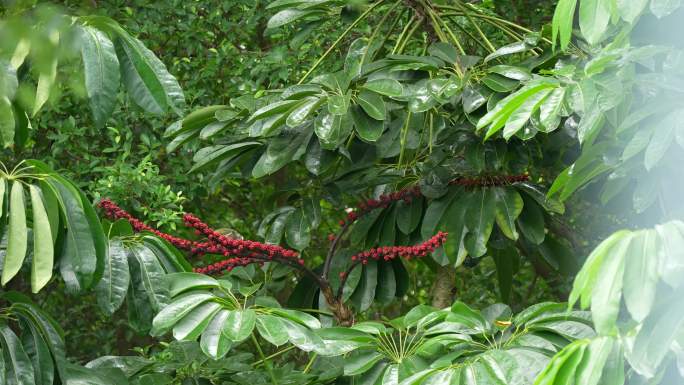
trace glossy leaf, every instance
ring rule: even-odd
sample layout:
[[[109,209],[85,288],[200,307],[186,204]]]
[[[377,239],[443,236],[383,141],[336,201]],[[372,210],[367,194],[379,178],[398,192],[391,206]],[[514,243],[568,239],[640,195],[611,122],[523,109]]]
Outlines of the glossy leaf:
[[[487,245],[493,226],[495,220],[496,206],[495,197],[493,191],[487,188],[482,188],[475,192],[472,202],[472,205],[467,208],[465,219],[468,232],[464,241],[465,246],[470,256],[476,258],[485,254],[487,250]]]
[[[258,315],[256,322],[256,327],[260,336],[275,346],[280,346],[286,343],[289,338],[288,334],[285,330],[285,326],[279,317],[263,314],[265,315]]]
[[[256,315],[254,311],[255,310],[248,309],[244,310],[234,310],[229,313],[224,324],[223,333],[232,341],[239,342],[244,340],[250,336],[256,324]]]
[[[364,90],[359,93],[357,97],[358,105],[372,118],[376,120],[385,120],[386,113],[386,109],[385,104],[381,96],[371,91]]]
[[[193,311],[184,316],[179,322],[174,325],[173,330],[173,335],[176,340],[189,340],[194,341],[202,334],[221,307],[221,305],[215,302],[206,302],[193,309]]]
[[[208,356],[216,360],[222,358],[227,354],[233,344],[223,332],[226,320],[230,314],[228,310],[222,309],[217,312],[202,334],[200,341],[200,346],[203,352]]]
[[[35,378],[32,363],[25,351],[17,335],[4,323],[0,325],[0,345],[9,365],[6,375],[9,382],[16,385],[31,384],[35,384]]]
[[[181,319],[199,305],[214,298],[214,297],[211,293],[201,292],[192,292],[174,299],[175,300],[166,306],[154,317],[152,333],[154,335],[161,335],[171,328]]]
[[[563,51],[568,47],[571,39],[573,26],[573,21],[577,4],[577,0],[560,0],[556,6],[552,23],[552,40],[554,49],[559,38],[560,40],[560,46]]]
[[[9,222],[7,251],[4,258],[2,273],[2,286],[6,285],[19,271],[26,256],[28,239],[27,238],[26,212],[23,184],[19,181],[13,181],[9,197]]]
[[[403,91],[403,86],[397,80],[391,79],[375,79],[369,81],[362,87],[375,93],[391,97],[398,97],[402,95]]]
[[[581,0],[579,10],[579,23],[580,29],[583,35],[588,42],[593,45],[597,44],[602,38],[607,29],[608,24],[611,16],[610,6],[608,2],[604,0]]]
[[[114,239],[109,242],[107,259],[103,276],[95,288],[97,295],[98,304],[103,311],[108,314],[113,314],[122,304],[126,296],[130,282],[130,276],[127,251],[120,240]]]
[[[496,198],[496,223],[500,230],[510,239],[517,240],[518,236],[515,225],[516,220],[522,211],[524,203],[522,198],[516,190],[508,188],[494,188],[494,194]]]

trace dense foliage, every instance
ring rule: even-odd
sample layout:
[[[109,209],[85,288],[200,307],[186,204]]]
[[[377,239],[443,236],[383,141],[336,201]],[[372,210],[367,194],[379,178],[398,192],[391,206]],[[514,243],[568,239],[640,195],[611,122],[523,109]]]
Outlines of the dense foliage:
[[[595,384],[678,384],[684,377],[684,279],[684,218],[679,197],[684,190],[676,168],[684,155],[683,94],[684,66],[681,43],[671,39],[684,12],[674,0],[581,0],[492,2],[437,1],[243,0],[228,2],[148,2],[65,3],[61,7],[19,2],[0,10],[0,284],[0,383],[14,384],[485,384],[508,385]]]

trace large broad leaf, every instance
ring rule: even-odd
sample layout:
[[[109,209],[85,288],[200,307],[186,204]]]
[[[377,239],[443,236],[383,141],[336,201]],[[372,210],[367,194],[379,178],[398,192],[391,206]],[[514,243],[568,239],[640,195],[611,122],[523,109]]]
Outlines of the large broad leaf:
[[[224,309],[220,309],[215,315],[202,334],[200,342],[200,347],[204,353],[215,360],[223,357],[227,354],[233,344],[223,331],[225,326],[225,322],[230,312]]]
[[[163,278],[168,284],[170,296],[174,298],[184,292],[191,290],[197,290],[217,288],[221,285],[216,279],[206,275],[192,272],[178,272],[180,273],[168,274]]]
[[[185,340],[194,341],[202,334],[216,314],[221,309],[221,305],[215,302],[208,302],[202,304],[186,315],[173,327],[173,335],[176,340]]]
[[[656,17],[661,18],[669,15],[676,10],[681,6],[681,0],[651,0],[650,5],[650,10]]]
[[[81,48],[81,55],[84,66],[85,85],[95,123],[99,127],[103,126],[115,107],[120,79],[119,63],[113,43],[103,32],[91,27],[85,26],[80,28]]]
[[[494,189],[494,193],[496,198],[496,222],[501,231],[510,239],[517,240],[518,236],[515,226],[515,222],[523,209],[524,203],[522,198],[516,190],[511,188],[503,188],[499,187]]]
[[[345,376],[352,376],[356,375],[361,374],[367,371],[383,358],[381,354],[374,351],[363,351],[352,355],[345,361],[344,372]]]
[[[19,339],[13,331],[3,322],[0,326],[0,345],[2,348],[3,358],[8,365],[5,369],[7,370],[6,376],[9,384],[23,385],[24,384],[35,384],[35,378],[32,363],[25,351]]]
[[[668,300],[664,300],[645,320],[631,344],[631,349],[626,349],[626,357],[633,369],[638,373],[648,378],[653,377],[657,372],[666,355],[671,348],[673,340],[682,332],[684,325],[684,306],[673,306],[673,301],[681,299],[684,294],[684,290],[681,286]]]
[[[168,302],[168,288],[164,281],[164,277],[165,273],[161,265],[152,251],[143,245],[135,245],[130,249],[129,259],[129,263],[131,274],[131,280],[132,284],[143,290],[151,307],[154,311],[158,311],[163,308]]]
[[[256,313],[251,309],[244,310],[234,310],[229,313],[224,324],[223,333],[232,341],[238,342],[244,340],[250,336],[256,324]]]
[[[286,239],[289,245],[297,250],[302,250],[308,246],[311,240],[311,219],[305,214],[303,209],[300,208],[287,218],[285,233]]]
[[[196,307],[207,301],[214,299],[213,295],[207,292],[200,291],[186,294],[174,299],[175,300],[165,307],[154,317],[153,324],[152,335],[162,335],[176,324],[181,319]]]
[[[469,255],[475,258],[479,257],[485,254],[487,250],[487,244],[495,221],[496,203],[494,194],[492,190],[488,188],[482,188],[475,192],[471,204],[467,209],[466,214],[466,226],[468,229],[468,233],[465,238],[464,243]]]
[[[391,97],[398,97],[402,95],[403,91],[403,86],[397,80],[391,79],[375,79],[368,82],[362,86],[364,88],[379,94]]]
[[[367,264],[363,265],[363,267],[361,279],[354,292],[351,299],[355,306],[357,311],[361,312],[367,310],[373,302],[377,285],[377,266],[378,262],[374,260],[370,260]]]
[[[350,107],[350,111],[356,132],[361,139],[370,142],[375,142],[380,138],[385,128],[384,121],[377,120],[372,118],[360,107],[355,105]]]
[[[256,322],[256,327],[261,337],[276,346],[279,346],[285,344],[289,338],[288,334],[285,329],[285,325],[281,322],[281,318],[270,315],[264,315],[258,315]]]
[[[648,3],[648,0],[616,0],[616,7],[620,15],[623,19],[629,23],[633,23],[642,12]]]
[[[269,143],[268,147],[257,162],[252,171],[253,177],[258,178],[272,174],[284,166],[295,158],[299,157],[304,152],[312,134],[310,130],[299,131],[284,133],[276,138],[272,139]]]
[[[628,236],[617,243],[608,257],[604,259],[602,264],[599,269],[598,276],[601,278],[596,281],[591,294],[591,304],[592,318],[595,324],[596,331],[600,334],[605,335],[613,335],[616,331],[616,325],[622,297],[622,291],[624,282],[625,256],[629,249],[632,240],[632,236]]]
[[[529,98],[517,109],[510,116],[506,122],[503,133],[503,137],[508,140],[514,135],[518,133],[532,117],[534,113],[538,111],[548,95],[551,93],[552,89],[543,89]],[[526,136],[526,132],[522,133]]]
[[[120,240],[115,239],[109,242],[108,253],[103,276],[99,283],[97,284],[96,289],[98,304],[103,311],[108,314],[113,314],[121,305],[125,299],[130,281],[130,273],[129,271],[127,251]]]
[[[634,234],[625,258],[625,273],[624,280],[625,282],[623,292],[626,306],[633,319],[640,323],[648,315],[655,300],[656,288],[659,280],[658,271],[660,260],[656,243],[657,237],[655,230],[643,230]]]
[[[94,237],[78,191],[69,183],[55,178],[48,181],[58,199],[66,227],[65,239],[60,261],[60,270],[68,290],[77,291],[88,287],[92,284],[93,276],[97,267],[97,254]]]
[[[35,379],[37,384],[52,385],[54,378],[54,363],[48,346],[45,340],[39,331],[36,325],[23,320],[22,325],[23,332],[21,338],[24,349],[32,361],[33,365]]]
[[[524,196],[523,198],[524,208],[517,220],[518,225],[523,235],[531,242],[535,244],[541,244],[545,238],[545,228],[544,215],[542,209],[532,200]]]
[[[577,0],[560,0],[556,6],[553,18],[552,27],[552,37],[554,50],[558,38],[560,38],[561,49],[566,49],[570,42],[572,34],[574,16],[577,3]]]
[[[0,140],[4,148],[10,147],[14,143],[15,131],[15,121],[12,103],[8,98],[4,97],[0,97]]]
[[[386,110],[385,104],[381,96],[373,92],[367,90],[363,90],[358,94],[357,99],[358,105],[372,118],[378,120],[385,120]]]
[[[579,19],[579,24],[581,32],[589,44],[593,45],[600,42],[607,28],[611,15],[610,5],[608,1],[602,0],[580,0]]]
[[[181,116],[185,105],[184,95],[177,81],[167,70],[164,64],[147,48],[137,39],[121,31],[118,42],[117,51],[123,75],[123,81],[133,101],[142,108],[151,113],[160,114],[165,113],[169,108]]]
[[[54,252],[52,232],[48,215],[44,206],[39,188],[34,185],[29,185],[30,196],[33,214],[33,254],[31,272],[31,282],[32,292],[36,293],[42,289],[48,282],[52,275],[54,256]]]
[[[17,180],[12,183],[9,199],[9,227],[8,231],[9,235],[7,249],[4,259],[2,273],[2,284],[3,286],[13,278],[19,271],[26,256],[27,248],[27,240],[26,211],[23,184]]]

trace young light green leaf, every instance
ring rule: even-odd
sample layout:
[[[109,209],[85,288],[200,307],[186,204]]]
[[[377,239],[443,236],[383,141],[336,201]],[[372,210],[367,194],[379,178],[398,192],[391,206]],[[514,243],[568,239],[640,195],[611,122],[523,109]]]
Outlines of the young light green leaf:
[[[648,3],[648,0],[616,0],[616,7],[622,19],[629,23],[633,23],[642,12]]]
[[[24,191],[22,183],[17,180],[12,183],[9,200],[9,215],[8,243],[3,265],[2,272],[1,283],[3,286],[13,278],[19,271],[26,256],[27,248],[27,241],[26,208],[24,198]]]
[[[639,322],[643,321],[649,313],[654,302],[656,292],[656,288],[659,280],[658,267],[660,264],[660,256],[656,247],[657,237],[656,231],[649,229],[634,233],[625,258],[625,269],[623,294],[626,306],[633,319]]]
[[[602,278],[597,280],[593,288],[591,295],[591,306],[592,318],[595,324],[596,331],[601,335],[613,335],[617,328],[616,323],[621,303],[624,280],[625,261],[633,236],[631,235],[623,239],[618,243],[609,257],[605,259],[599,269],[598,275]]]
[[[0,97],[0,139],[2,144],[5,148],[9,147],[14,144],[15,130],[15,120],[14,113],[11,101],[5,97]]]
[[[34,248],[33,253],[31,273],[31,282],[32,292],[36,293],[42,289],[49,281],[52,275],[54,256],[54,251],[50,223],[43,202],[39,188],[34,185],[29,185],[33,217],[33,234],[34,238],[33,245]]]
[[[669,15],[676,10],[681,6],[681,0],[651,0],[650,5],[650,9],[653,14],[657,17],[662,18]]]
[[[560,38],[560,46],[562,50],[565,50],[569,44],[572,36],[573,22],[577,1],[578,0],[560,0],[556,6],[552,23],[552,33],[553,49],[555,49],[558,38]]]
[[[609,23],[611,15],[609,2],[605,0],[580,0],[579,19],[579,24],[581,32],[589,44],[594,45],[601,41]]]
[[[505,124],[503,133],[503,137],[507,140],[517,133],[530,119],[535,112],[538,111],[547,96],[551,93],[552,89],[543,89],[531,96],[519,107],[510,115]],[[492,136],[488,130],[487,137]]]

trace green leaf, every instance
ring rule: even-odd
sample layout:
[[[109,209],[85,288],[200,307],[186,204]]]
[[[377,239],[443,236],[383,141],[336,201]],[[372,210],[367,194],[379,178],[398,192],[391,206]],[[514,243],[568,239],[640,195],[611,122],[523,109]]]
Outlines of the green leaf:
[[[657,238],[655,230],[643,230],[638,232],[634,233],[625,257],[625,269],[623,294],[626,306],[633,319],[639,322],[643,321],[648,315],[655,300],[656,288],[659,280],[658,267],[660,263],[658,250],[656,246]]]
[[[506,122],[503,133],[503,137],[507,140],[517,133],[530,119],[535,112],[539,110],[545,99],[551,92],[552,89],[543,89],[531,96],[518,108],[510,115]],[[488,130],[487,137],[490,137],[490,132]]]
[[[347,96],[343,95],[329,95],[328,98],[328,104],[327,102],[328,111],[333,115],[342,115],[346,114],[349,107],[349,102]]]
[[[299,132],[284,133],[277,137],[270,140],[268,147],[256,163],[252,171],[252,177],[259,178],[274,173],[298,156],[300,152],[305,150],[312,133],[308,130],[298,131]]]
[[[39,331],[37,326],[25,320],[21,321],[23,331],[21,338],[24,349],[28,355],[32,360],[36,384],[52,385],[54,380],[54,363],[48,346],[45,340]],[[0,375],[1,380],[3,375]]]
[[[298,323],[282,318],[281,322],[285,325],[285,329],[288,334],[290,343],[296,346],[301,350],[306,351],[304,352],[315,351],[325,353],[325,345],[320,337],[307,328]]]
[[[684,287],[681,287],[672,294],[671,300],[664,301],[645,319],[631,345],[631,349],[626,349],[625,356],[633,370],[645,377],[650,378],[655,375],[669,351],[676,336],[681,333],[682,327],[684,327],[684,307],[680,306],[672,306],[672,300],[678,300],[684,296]]]
[[[552,24],[552,33],[553,49],[555,50],[557,40],[560,38],[560,45],[562,50],[565,50],[568,46],[571,39],[573,27],[573,21],[577,4],[577,0],[559,0],[554,13]]]
[[[91,285],[93,276],[97,267],[97,254],[93,234],[78,191],[75,187],[66,181],[53,177],[47,181],[55,193],[61,209],[65,223],[66,230],[64,244],[60,260],[60,270],[68,290],[75,291],[85,289]]]
[[[34,370],[30,359],[26,353],[19,339],[9,327],[5,323],[0,323],[0,345],[4,354],[3,358],[8,366],[6,370],[7,379],[10,384],[21,385],[28,384],[26,385],[35,384]]]
[[[369,81],[361,87],[374,92],[375,93],[391,97],[400,97],[403,93],[403,85],[396,80],[392,79],[375,79]]]
[[[380,384],[383,385],[399,385],[399,368],[398,364],[393,364],[388,366],[382,376]]]
[[[578,366],[576,372],[576,379],[577,383],[585,385],[597,385],[602,376],[606,363],[615,345],[612,338],[600,337],[591,340],[584,353],[582,360]]]
[[[278,12],[269,19],[267,24],[267,28],[272,29],[280,27],[293,22],[297,20],[308,16],[323,13],[319,10],[301,10],[292,8],[288,8]]]
[[[447,317],[447,321],[460,323],[472,329],[479,331],[483,331],[487,329],[487,322],[481,314],[460,301],[456,301],[451,307],[451,313]]]
[[[254,112],[248,121],[254,121],[278,115],[286,112],[291,110],[302,103],[300,100],[283,100],[270,103]]]
[[[397,215],[396,222],[397,226],[401,232],[407,235],[412,233],[420,223],[423,212],[423,201],[419,197],[409,202],[399,201],[397,204]]]
[[[433,236],[436,232],[439,225],[446,210],[450,205],[452,200],[455,198],[456,194],[448,194],[441,198],[433,200],[431,200],[424,214],[421,229],[421,237],[426,239]]]
[[[357,310],[357,311],[361,312],[366,310],[370,307],[374,300],[377,283],[377,261],[371,260],[366,264],[362,265],[362,274],[361,279],[354,292],[352,295],[351,299]]]
[[[581,298],[581,306],[583,309],[588,307],[591,302],[591,296],[598,281],[599,273],[606,257],[613,251],[617,244],[624,242],[628,242],[631,235],[629,231],[623,230],[613,234],[598,245],[587,258],[583,266],[575,279],[571,293],[568,300],[569,309],[574,306],[577,300]]]
[[[146,295],[150,306],[154,311],[158,311],[166,305],[168,301],[168,288],[164,281],[165,272],[153,252],[148,248],[143,245],[133,245],[130,250],[129,257],[129,265],[131,273],[131,279],[132,285],[142,289]]]
[[[26,256],[28,237],[26,221],[26,210],[24,198],[24,191],[22,183],[16,179],[12,184],[9,199],[9,216],[8,243],[2,270],[2,286],[6,285],[19,271]]]
[[[285,227],[285,236],[288,244],[295,249],[300,251],[308,247],[311,240],[311,221],[304,212],[302,208],[298,209],[288,217]]]
[[[493,189],[496,200],[496,223],[504,235],[513,240],[518,240],[518,234],[515,227],[515,222],[523,209],[524,203],[522,198],[516,190],[511,188],[503,188],[499,187]]]
[[[397,284],[393,266],[389,261],[386,261],[378,263],[378,275],[375,296],[376,301],[381,304],[387,304],[394,300]]]
[[[320,321],[316,318],[308,314],[301,311],[289,309],[277,308],[270,309],[272,314],[285,318],[306,326],[311,329],[317,329],[321,327]]]
[[[257,315],[256,327],[261,337],[276,346],[280,346],[286,343],[289,338],[288,334],[285,329],[285,325],[282,323],[280,318],[271,315],[263,314]]]
[[[129,287],[130,277],[127,252],[124,247],[121,241],[116,238],[110,241],[103,277],[97,285],[95,289],[96,291],[98,304],[103,311],[107,314],[112,314],[122,305]]]
[[[347,115],[335,115],[328,113],[323,113],[318,116],[314,122],[314,132],[320,140],[321,147],[325,149],[334,149],[346,138],[345,134],[350,128],[351,122],[347,119],[345,119]]]
[[[120,78],[119,63],[114,46],[105,33],[88,26],[79,27],[81,42],[81,56],[83,61],[86,91],[89,99],[90,106],[96,126],[103,127],[113,111],[116,104]]]
[[[616,0],[616,7],[620,15],[625,21],[629,23],[633,23],[642,12],[646,6],[649,0]]]
[[[356,354],[352,354],[345,360],[344,371],[344,376],[353,376],[361,374],[366,372],[384,357],[380,353],[373,351],[361,351]]]
[[[44,206],[40,191],[38,187],[34,185],[29,185],[33,217],[33,234],[34,238],[33,243],[34,248],[33,253],[31,273],[31,282],[32,292],[36,293],[42,289],[49,281],[52,275],[54,256],[52,233],[48,216]]]
[[[123,81],[133,101],[146,111],[156,114],[164,114],[170,107],[177,115],[182,115],[185,104],[185,100],[182,90],[177,81],[167,70],[164,64],[139,40],[121,30],[117,47],[117,52],[121,66]]]
[[[2,141],[3,147],[7,148],[14,144],[15,130],[15,121],[13,109],[11,101],[5,97],[0,97],[0,140]]]
[[[501,129],[506,123],[513,113],[521,107],[526,101],[542,91],[549,88],[554,88],[555,84],[543,82],[534,82],[527,85],[497,103],[495,107],[479,120],[477,124],[477,129],[480,130],[489,125],[486,135],[486,139],[490,137]]]
[[[471,257],[477,258],[485,254],[487,250],[487,245],[493,226],[495,219],[496,205],[494,193],[490,188],[480,188],[475,194],[471,204],[466,211],[466,225],[468,232],[464,241],[465,246],[468,252]]]
[[[166,306],[154,317],[153,324],[152,335],[157,336],[161,335],[171,328],[181,319],[195,308],[205,302],[216,298],[211,293],[205,292],[192,292],[174,299],[175,300]]]
[[[526,81],[532,78],[530,70],[524,67],[505,65],[497,65],[489,68],[487,72],[498,74],[510,79],[522,81]]]
[[[647,171],[653,169],[663,157],[674,141],[675,130],[684,125],[681,121],[681,118],[684,114],[679,111],[675,111],[667,116],[653,131],[653,135],[646,149],[644,157],[644,165]]]
[[[358,94],[357,99],[358,105],[372,118],[376,120],[385,120],[386,110],[385,104],[381,96],[373,92],[367,90],[363,90]]]
[[[609,2],[605,0],[580,0],[579,17],[579,24],[581,32],[589,44],[594,45],[601,41],[603,36],[607,29],[608,24],[610,20],[611,14]]]
[[[193,311],[184,316],[179,322],[174,325],[173,330],[173,335],[176,340],[185,340],[194,341],[202,334],[218,311],[221,309],[221,305],[215,302],[206,302],[193,309]]]
[[[215,315],[202,334],[200,341],[200,347],[204,353],[215,360],[221,359],[227,354],[231,347],[232,343],[223,332],[224,325],[230,313],[228,310],[222,309]]]
[[[55,56],[47,70],[42,71],[39,75],[36,91],[32,115],[35,117],[45,103],[49,98],[51,90],[55,82],[57,71],[57,58]]]
[[[484,62],[486,63],[494,59],[499,57],[527,51],[533,48],[535,46],[523,40],[506,45],[499,48],[495,51],[485,57]]]
[[[632,241],[632,236],[630,235],[619,242],[614,249],[609,258],[604,259],[602,264],[599,269],[598,274],[601,278],[596,280],[591,295],[591,306],[592,318],[594,322],[596,331],[601,335],[613,335],[617,328],[616,323],[620,307],[622,292],[624,281],[623,276],[625,268],[625,261],[626,255]]]
[[[552,90],[539,107],[540,115],[539,119],[541,126],[540,130],[544,132],[553,132],[560,124],[563,102],[566,92],[565,88],[560,87]]]
[[[321,104],[323,100],[322,98],[314,97],[309,97],[291,111],[286,119],[286,123],[288,127],[296,127],[304,123],[307,119]]]
[[[178,272],[180,273],[168,274],[163,278],[168,284],[170,296],[173,298],[189,290],[196,290],[200,289],[203,290],[217,288],[220,286],[219,282],[215,279],[209,276],[203,274],[191,272]]]
[[[369,142],[375,142],[380,138],[384,130],[384,121],[374,119],[367,115],[361,107],[354,105],[350,109],[352,119],[358,136],[362,139]]]
[[[503,303],[509,303],[513,280],[513,276],[515,272],[519,257],[516,248],[509,248],[491,253],[495,263],[499,290],[501,299]]]
[[[541,208],[533,201],[523,195],[524,208],[517,220],[518,225],[523,235],[531,242],[538,245],[544,241],[545,237],[545,227],[544,216]]]
[[[231,341],[238,342],[243,341],[251,335],[256,323],[256,313],[251,309],[247,309],[245,310],[231,310],[224,324],[223,332]]]
[[[448,234],[444,247],[444,250],[450,262],[458,266],[465,256],[463,252],[463,241],[464,235],[468,230],[466,227],[466,214],[468,209],[471,205],[475,205],[476,196],[475,192],[468,192],[462,197],[451,198],[451,203],[442,218],[440,227],[444,229]],[[460,191],[452,195],[458,195],[462,192]]]

